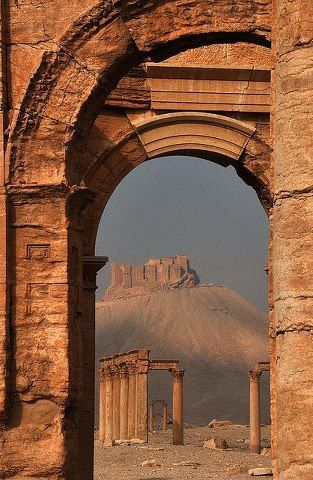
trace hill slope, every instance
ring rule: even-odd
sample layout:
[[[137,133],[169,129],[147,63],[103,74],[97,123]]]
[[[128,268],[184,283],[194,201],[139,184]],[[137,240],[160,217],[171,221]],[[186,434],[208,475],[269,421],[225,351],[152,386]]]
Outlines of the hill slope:
[[[267,329],[267,320],[266,315],[254,307],[228,287],[212,285],[200,285],[149,294],[121,300],[105,301],[97,304],[96,313],[96,350],[97,358],[137,348],[151,348],[150,358],[160,358],[179,359],[185,370],[185,421],[191,423],[205,423],[214,418],[226,418],[239,422],[248,421],[248,395],[249,389],[247,372],[257,360],[268,360]],[[151,377],[150,395],[151,399],[163,399],[170,400],[171,384],[170,374],[152,372]]]

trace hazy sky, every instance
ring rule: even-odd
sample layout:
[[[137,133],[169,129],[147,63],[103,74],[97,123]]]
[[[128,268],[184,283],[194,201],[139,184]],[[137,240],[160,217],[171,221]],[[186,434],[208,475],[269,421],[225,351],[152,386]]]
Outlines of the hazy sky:
[[[263,269],[267,262],[267,249],[268,223],[266,215],[253,189],[247,186],[236,174],[232,167],[224,168],[209,161],[196,158],[180,156],[171,156],[146,162],[127,175],[114,192],[103,214],[97,238],[96,255],[108,255],[111,262],[144,263],[149,259],[186,253],[190,258],[191,267],[196,269],[202,283],[212,283],[228,285],[260,309],[267,310],[267,276]],[[108,264],[98,275],[98,287],[97,297],[101,298],[104,290],[109,283],[111,266]]]

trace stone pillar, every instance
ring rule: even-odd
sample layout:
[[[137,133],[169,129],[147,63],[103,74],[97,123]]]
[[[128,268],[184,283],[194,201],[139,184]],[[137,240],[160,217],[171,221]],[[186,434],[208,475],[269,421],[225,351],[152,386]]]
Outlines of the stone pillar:
[[[313,0],[277,0],[277,30],[274,46],[276,56],[275,75],[275,110],[273,119],[275,136],[274,149],[274,185],[275,189],[273,213],[273,263],[276,351],[276,370],[270,373],[275,375],[276,393],[276,431],[277,469],[276,478],[282,480],[300,479],[308,480],[313,478],[313,430],[312,426],[313,410],[313,325],[312,320],[313,276],[313,160],[313,137],[312,133],[313,117],[312,101],[313,95],[313,71],[312,67],[313,49]]]
[[[180,370],[176,371],[172,371],[173,381],[173,445],[183,445],[183,381],[184,371]]]
[[[167,431],[167,419],[168,415],[167,408],[167,404],[165,403],[163,404],[162,415],[162,431],[165,432]]]
[[[9,322],[9,300],[10,294],[9,265],[12,266],[8,253],[9,241],[8,237],[9,227],[9,204],[7,195],[6,182],[6,149],[8,137],[5,134],[9,124],[9,104],[8,91],[9,83],[6,77],[9,71],[9,52],[8,44],[10,43],[9,37],[10,27],[9,3],[1,2],[0,11],[0,76],[1,80],[0,85],[0,233],[0,339],[0,427],[7,421],[10,378],[9,358],[10,354],[8,346],[10,341]]]
[[[149,405],[149,431],[152,432],[155,430],[155,414],[154,407],[154,403],[152,400]]]
[[[113,402],[113,440],[121,439],[120,438],[120,371],[118,366],[113,366]]]
[[[108,261],[108,257],[83,257],[83,297],[81,303],[81,316],[79,320],[81,340],[81,372],[82,380],[81,403],[79,423],[79,451],[78,460],[80,463],[80,471],[83,478],[92,480],[94,443],[94,415],[95,393],[95,376],[94,372],[95,366],[95,305],[96,279],[97,273]]]
[[[137,403],[136,433],[136,437],[147,442],[148,440],[148,360],[138,360],[137,379]]]
[[[129,383],[129,376],[127,366],[121,367],[120,372],[120,439],[128,439],[128,405]]]
[[[99,438],[100,442],[104,443],[105,433],[105,429],[106,407],[106,382],[105,373],[104,369],[100,367],[99,374]]]
[[[262,372],[256,372],[250,369],[249,373],[250,385],[250,451],[254,453],[260,454],[261,450],[261,441],[260,418],[260,393],[259,380]]]
[[[8,259],[8,203],[6,189],[2,186],[3,182],[1,167],[0,170],[0,253],[0,380],[0,429],[2,423],[4,424],[7,419],[8,402],[9,394],[9,377],[10,371],[8,363],[9,355],[9,313],[9,295],[8,268],[9,264]],[[0,129],[0,140],[2,131]],[[2,152],[0,147],[0,157]],[[4,47],[1,45],[0,50]],[[4,159],[4,154],[2,158]]]
[[[104,446],[112,446],[113,440],[113,387],[114,375],[112,370],[109,366],[105,371],[106,384],[105,397],[105,427]]]
[[[129,376],[128,395],[128,438],[130,439],[135,437],[136,412],[136,365],[132,363],[128,365]]]

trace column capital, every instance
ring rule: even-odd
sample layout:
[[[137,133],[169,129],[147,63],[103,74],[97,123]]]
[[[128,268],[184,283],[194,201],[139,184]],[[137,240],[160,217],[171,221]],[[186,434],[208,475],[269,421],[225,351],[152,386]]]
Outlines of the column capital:
[[[113,378],[116,379],[116,378],[120,378],[120,367],[117,365],[111,365],[111,370],[112,374],[111,372]]]
[[[127,378],[129,374],[129,371],[127,365],[124,365],[119,368],[119,377],[122,378]]]
[[[137,373],[140,374],[147,374],[149,369],[149,361],[147,360],[139,360],[137,364]]]
[[[108,257],[104,256],[83,256],[83,287],[85,291],[94,291],[97,289],[96,282],[96,277],[97,273],[108,261]]]
[[[174,381],[183,382],[184,375],[185,371],[183,370],[172,370],[171,373]]]
[[[259,380],[261,376],[262,371],[258,370],[249,370],[248,375],[249,375],[250,381],[255,382],[259,382]]]
[[[128,371],[130,376],[135,375],[137,372],[137,364],[133,362],[128,362],[127,365]]]
[[[111,365],[109,366],[107,366],[103,368],[105,378],[109,381],[113,381],[114,375],[114,373]]]
[[[106,379],[106,375],[105,368],[101,367],[99,369],[99,377],[100,381],[102,381]]]

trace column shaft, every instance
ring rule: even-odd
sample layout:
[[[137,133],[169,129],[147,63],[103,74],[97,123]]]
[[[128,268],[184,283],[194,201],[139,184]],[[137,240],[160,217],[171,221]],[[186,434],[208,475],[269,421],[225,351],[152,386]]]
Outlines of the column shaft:
[[[155,430],[155,417],[154,406],[154,402],[151,402],[149,405],[149,431],[152,432]]]
[[[115,367],[114,371],[113,392],[113,439],[115,440],[120,439],[120,382],[119,371],[118,367]]]
[[[260,374],[251,371],[249,372],[250,384],[250,451],[254,453],[260,454],[261,450],[261,442],[260,419],[260,395],[259,382]]]
[[[183,379],[184,371],[172,371],[173,379],[173,445],[183,445]]]
[[[148,376],[147,369],[144,369],[137,374],[137,417],[136,421],[137,421],[136,437],[147,442],[148,440]]]
[[[162,431],[165,432],[167,431],[167,417],[168,415],[167,410],[167,406],[166,402],[163,406],[162,415]]]
[[[128,438],[130,439],[135,437],[136,435],[135,424],[136,426],[136,380],[135,367],[131,366],[129,370],[129,384],[128,389],[129,387],[128,400]]]
[[[106,381],[104,372],[100,368],[99,375],[99,438],[100,442],[104,442],[105,434],[105,429],[106,407]]]
[[[107,446],[112,446],[113,436],[113,377],[110,371],[106,376],[106,383],[105,400],[106,398],[105,407],[105,421],[104,444]]]
[[[120,380],[120,439],[128,439],[128,402],[129,384],[129,380],[128,371],[126,368],[121,371]]]

